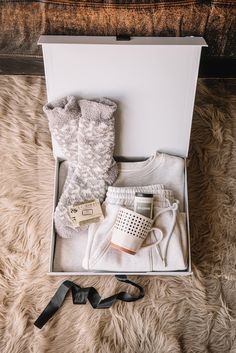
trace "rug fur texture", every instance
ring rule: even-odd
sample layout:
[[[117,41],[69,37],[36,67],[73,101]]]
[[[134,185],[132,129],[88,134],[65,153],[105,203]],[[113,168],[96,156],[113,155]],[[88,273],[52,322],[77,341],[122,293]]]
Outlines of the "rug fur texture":
[[[40,77],[15,76],[0,76],[1,91],[0,96],[0,211],[0,353],[181,353],[236,353],[236,152],[236,140],[235,135],[236,117],[233,111],[235,104],[235,97],[229,94],[222,82],[206,81],[199,83],[194,114],[189,159],[189,191],[193,269],[193,275],[188,277],[134,277],[145,289],[145,298],[135,303],[118,302],[111,309],[95,310],[88,304],[80,306],[73,305],[69,294],[63,306],[41,331],[32,325],[63,279],[71,279],[82,286],[93,286],[105,296],[127,289],[126,285],[118,283],[113,277],[51,277],[47,276],[49,256],[53,185],[53,172],[54,164],[47,121],[42,111],[42,106],[46,100],[44,79]]]

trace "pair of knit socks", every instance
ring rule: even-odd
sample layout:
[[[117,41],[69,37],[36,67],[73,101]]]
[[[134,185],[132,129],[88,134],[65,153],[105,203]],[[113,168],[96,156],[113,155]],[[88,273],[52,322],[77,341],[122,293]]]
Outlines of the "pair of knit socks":
[[[52,137],[56,140],[60,147],[63,154],[68,162],[68,173],[62,194],[57,205],[54,216],[55,224],[55,228],[58,235],[65,238],[70,238],[78,234],[79,227],[74,228],[69,216],[68,207],[81,202],[97,199],[101,202],[104,200],[106,191],[108,186],[113,184],[117,176],[117,167],[113,157],[115,140],[114,117],[114,113],[117,107],[115,103],[109,100],[104,98],[98,101],[79,100],[71,95],[62,99],[46,104],[43,109],[47,116]]]

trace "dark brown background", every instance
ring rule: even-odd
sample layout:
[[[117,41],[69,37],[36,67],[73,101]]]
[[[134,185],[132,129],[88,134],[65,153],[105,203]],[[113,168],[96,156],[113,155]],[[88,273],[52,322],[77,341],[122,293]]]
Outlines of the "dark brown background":
[[[201,71],[206,70],[211,77],[211,72],[222,71],[223,67],[225,77],[231,77],[233,68],[236,58],[236,0],[199,1],[183,0],[142,0],[138,1],[130,0],[110,0],[104,1],[94,0],[88,1],[80,0],[22,1],[4,1],[0,2],[0,73],[26,73],[43,73],[41,48],[36,45],[40,34],[69,35],[102,35],[106,36],[117,35],[144,36],[203,36],[210,47],[203,49]]]

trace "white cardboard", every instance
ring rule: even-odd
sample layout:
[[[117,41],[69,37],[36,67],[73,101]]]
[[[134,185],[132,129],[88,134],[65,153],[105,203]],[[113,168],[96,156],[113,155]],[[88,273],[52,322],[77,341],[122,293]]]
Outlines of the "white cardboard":
[[[180,156],[187,157],[188,153],[191,125],[201,49],[206,44],[203,38],[193,37],[176,38],[140,37],[135,37],[128,41],[117,41],[115,37],[82,37],[60,36],[41,36],[38,43],[42,44],[46,78],[48,102],[67,95],[74,95],[89,99],[94,98],[107,97],[117,102],[119,108],[116,114],[116,146],[115,155],[125,157],[149,157],[157,150]],[[54,140],[54,153],[56,157],[65,158]]]
[[[113,99],[118,103],[119,109],[116,119],[117,123],[116,130],[117,136],[116,147],[116,156],[133,157],[148,157],[157,150],[187,158],[194,102],[200,56],[202,46],[206,46],[204,39],[191,37],[179,38],[131,38],[131,41],[117,42],[115,37],[83,37],[61,36],[41,36],[39,42],[43,47],[44,62],[46,78],[48,101],[72,94],[85,98],[97,98],[104,96]],[[170,275],[179,276],[191,274],[191,262],[187,178],[187,171],[185,166],[185,211],[187,215],[187,229],[189,254],[188,261],[188,267],[186,271],[161,272],[126,272],[130,275]],[[119,273],[107,272],[54,272],[53,266],[56,236],[53,225],[50,255],[49,275],[110,275]],[[54,193],[54,210],[57,202],[58,184],[58,169],[60,161],[65,159],[59,148],[53,140],[54,155],[56,163]]]

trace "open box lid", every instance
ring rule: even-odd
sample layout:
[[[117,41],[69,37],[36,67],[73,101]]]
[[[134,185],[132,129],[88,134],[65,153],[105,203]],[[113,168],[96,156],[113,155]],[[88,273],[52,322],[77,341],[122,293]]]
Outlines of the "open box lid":
[[[69,95],[75,95],[81,98],[92,99],[106,97],[118,103],[118,110],[116,114],[116,144],[115,155],[131,158],[147,157],[151,155],[157,150],[187,158],[188,152],[193,110],[198,73],[201,50],[202,46],[206,46],[205,39],[197,37],[168,38],[152,37],[132,37],[128,40],[119,40],[115,37],[47,36],[42,35],[39,40],[43,50],[48,102]],[[54,155],[63,158],[59,147],[53,140]]]

